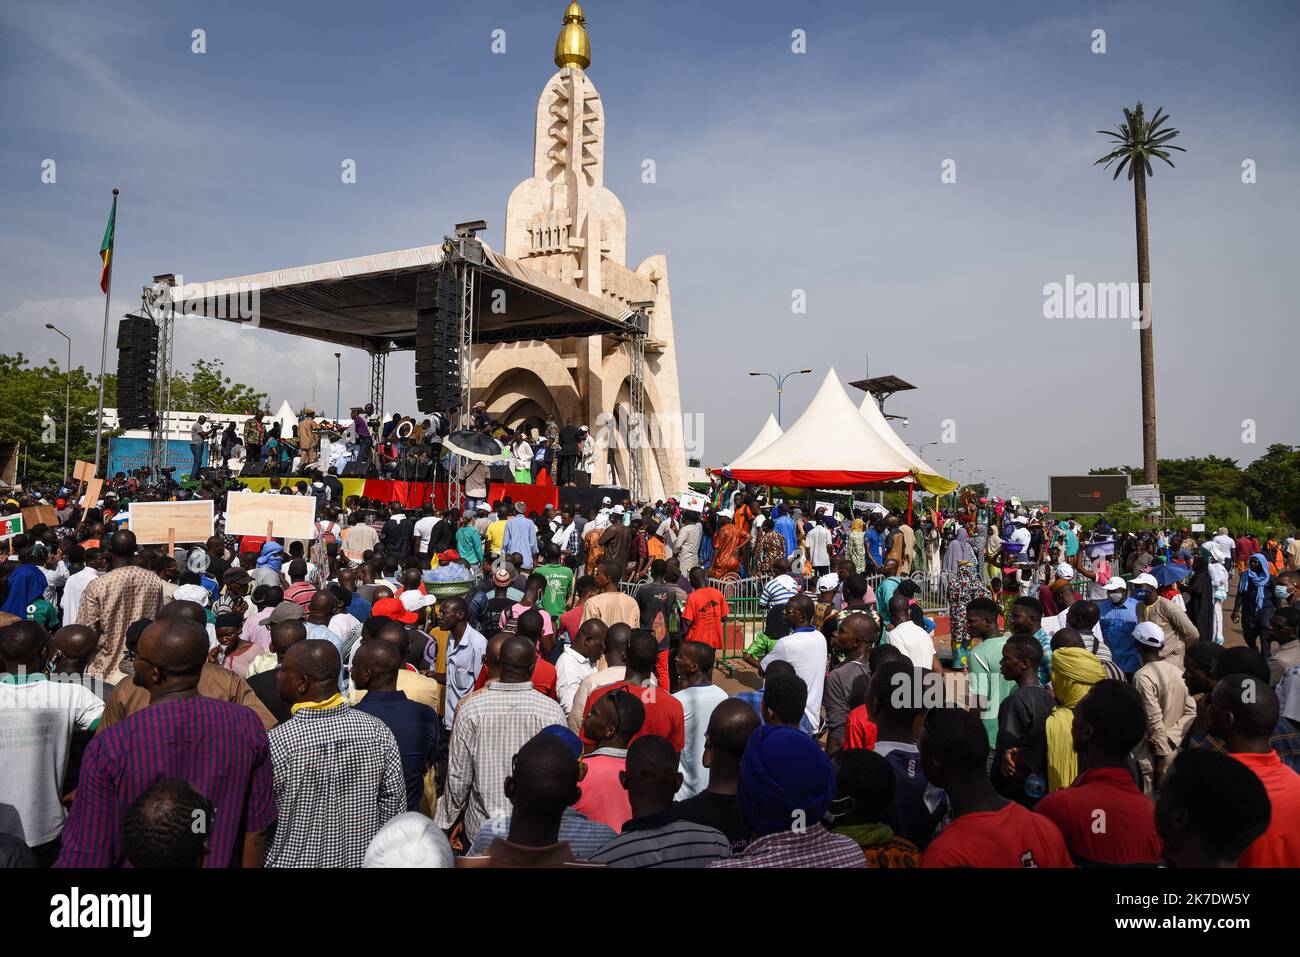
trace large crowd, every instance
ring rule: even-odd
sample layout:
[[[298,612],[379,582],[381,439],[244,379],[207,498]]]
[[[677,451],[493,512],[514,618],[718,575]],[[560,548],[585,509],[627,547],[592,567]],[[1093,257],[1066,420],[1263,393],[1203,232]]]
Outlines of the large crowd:
[[[122,476],[81,508],[71,487],[29,487],[0,505],[1,514],[44,503],[54,516],[0,542],[0,854],[8,866],[849,867],[1300,866],[1300,541],[1162,528],[1132,535],[1006,502],[965,497],[947,509],[824,508],[775,498],[717,479],[702,509],[597,497],[587,510],[470,497],[461,511],[349,497],[328,469],[308,480],[272,479],[270,493],[316,497],[315,534],[295,541],[220,534],[227,496],[256,493],[207,480],[189,494],[214,500],[218,535],[174,549],[139,545],[126,523],[129,503],[169,495]],[[1224,605],[1245,643],[1225,642]]]

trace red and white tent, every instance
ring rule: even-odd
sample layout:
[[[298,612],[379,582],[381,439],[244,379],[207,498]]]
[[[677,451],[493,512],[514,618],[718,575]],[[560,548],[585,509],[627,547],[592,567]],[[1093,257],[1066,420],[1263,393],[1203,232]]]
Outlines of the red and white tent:
[[[809,488],[872,484],[909,478],[918,467],[890,443],[856,407],[832,367],[806,410],[784,434],[766,447],[737,459],[728,469],[733,477],[749,484],[768,484],[788,487]]]

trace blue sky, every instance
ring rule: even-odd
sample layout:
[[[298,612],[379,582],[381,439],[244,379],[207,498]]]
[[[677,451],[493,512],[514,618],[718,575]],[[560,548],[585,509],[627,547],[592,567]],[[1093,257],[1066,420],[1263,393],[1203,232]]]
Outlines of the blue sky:
[[[664,252],[670,265],[683,409],[703,415],[706,460],[722,462],[746,445],[775,403],[770,381],[746,377],[748,369],[817,368],[786,386],[785,424],[794,421],[829,364],[846,379],[893,372],[920,387],[891,401],[888,411],[908,416],[905,442],[932,442],[950,418],[958,440],[926,457],[961,458],[1020,494],[1044,494],[1047,476],[1140,459],[1136,335],[1123,320],[1045,320],[1042,286],[1066,278],[1121,283],[1134,280],[1132,187],[1091,166],[1123,105],[1165,106],[1188,149],[1149,183],[1161,455],[1221,454],[1249,462],[1272,441],[1297,442],[1293,269],[1300,180],[1298,7],[1292,2],[1002,3],[588,2],[586,6],[596,82],[607,110],[606,181],[628,210],[628,262]],[[42,327],[51,320],[75,335],[74,363],[98,366],[100,315],[96,255],[113,185],[122,189],[113,313],[131,309],[141,284],[160,271],[210,279],[438,242],[453,222],[483,217],[498,248],[508,192],[531,172],[533,115],[565,4],[559,1],[326,3],[8,3],[0,25],[0,349],[63,360],[63,341]],[[185,319],[177,359],[220,356],[234,374],[279,398],[331,405],[334,347]],[[389,362],[389,406],[415,408],[410,356]],[[344,404],[367,390],[365,354],[344,353]],[[807,291],[808,314],[791,315],[792,290]],[[340,162],[357,160],[357,184],[340,183]],[[793,29],[807,31],[807,53],[790,52]],[[506,30],[507,53],[490,52],[492,30]],[[41,183],[42,160],[56,160],[57,183]],[[191,54],[191,30],[202,28],[208,52]],[[655,159],[657,183],[640,182],[643,159]],[[1090,52],[1092,30],[1106,30],[1106,53]],[[1242,160],[1256,161],[1257,183],[1241,183]],[[945,159],[956,161],[957,182],[940,182]],[[1242,442],[1244,419],[1256,422],[1255,445]]]

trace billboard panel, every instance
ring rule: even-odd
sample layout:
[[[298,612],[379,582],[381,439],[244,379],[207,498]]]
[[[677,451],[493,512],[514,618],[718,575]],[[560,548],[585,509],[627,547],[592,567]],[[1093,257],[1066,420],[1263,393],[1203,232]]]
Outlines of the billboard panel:
[[[1128,499],[1129,479],[1128,475],[1085,475],[1081,476],[1049,476],[1049,510],[1054,513],[1069,514],[1083,514],[1102,513],[1110,506]]]

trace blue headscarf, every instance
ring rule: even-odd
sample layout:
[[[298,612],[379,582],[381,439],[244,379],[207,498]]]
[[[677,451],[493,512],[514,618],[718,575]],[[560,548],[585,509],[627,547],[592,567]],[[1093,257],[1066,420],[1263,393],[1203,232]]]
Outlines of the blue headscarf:
[[[23,562],[13,569],[8,578],[8,593],[1,609],[21,619],[25,619],[28,606],[41,597],[48,587],[48,580],[39,565],[28,562]]]
[[[1247,570],[1244,575],[1244,581],[1248,586],[1255,586],[1255,612],[1261,611],[1266,595],[1266,587],[1271,578],[1267,561],[1262,553],[1257,552],[1251,556]],[[1259,571],[1254,570],[1258,560]]]
[[[268,541],[263,546],[257,562],[257,567],[268,567],[277,572],[281,570],[285,555],[283,548],[278,542]]]
[[[798,729],[777,725],[760,726],[751,736],[741,761],[738,801],[742,819],[758,836],[790,831],[798,822],[810,826],[820,821],[835,797],[836,782],[831,762],[813,738]]]

